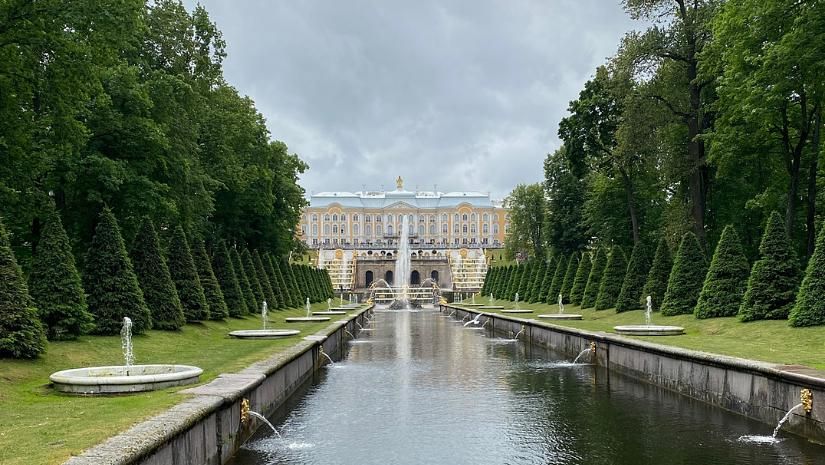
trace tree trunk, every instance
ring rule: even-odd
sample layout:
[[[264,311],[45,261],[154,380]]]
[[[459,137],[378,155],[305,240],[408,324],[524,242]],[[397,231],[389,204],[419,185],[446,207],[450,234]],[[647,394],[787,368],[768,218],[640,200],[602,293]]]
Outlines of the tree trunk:
[[[785,223],[787,233],[792,240],[795,236],[794,233],[795,213],[799,191],[801,160],[801,151],[794,150],[789,170],[789,176],[790,176],[786,209],[786,214]]]
[[[688,156],[692,170],[689,177],[690,210],[694,225],[694,231],[702,244],[705,240],[705,222],[706,200],[709,179],[705,158],[704,142],[698,137],[704,132],[703,124],[701,94],[701,89],[697,81],[697,72],[698,62],[696,58],[696,43],[692,36],[690,45],[691,57],[687,67],[687,75],[689,83],[690,110],[687,118],[688,140]]]
[[[807,216],[806,223],[807,243],[806,254],[810,259],[814,250],[816,235],[816,204],[818,163],[818,159],[820,155],[820,132],[822,123],[821,118],[821,107],[818,103],[815,109],[814,123],[812,145],[812,155],[809,167],[809,171],[807,195]]]

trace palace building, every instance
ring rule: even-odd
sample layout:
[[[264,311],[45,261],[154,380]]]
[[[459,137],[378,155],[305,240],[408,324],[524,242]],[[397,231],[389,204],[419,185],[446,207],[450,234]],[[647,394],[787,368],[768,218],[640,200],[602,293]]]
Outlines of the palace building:
[[[501,201],[493,200],[488,193],[468,192],[410,191],[404,189],[403,179],[398,177],[395,191],[323,192],[311,195],[309,205],[303,212],[297,233],[309,248],[317,250],[318,266],[328,270],[335,289],[343,291],[365,291],[382,281],[382,285],[395,285],[395,269],[402,229],[406,223],[411,266],[410,276],[404,281],[413,286],[434,284],[442,289],[450,289],[456,292],[476,292],[481,286],[488,267],[485,249],[502,247],[509,228],[509,216]]]
[[[397,189],[393,191],[335,192],[321,192],[311,196],[309,206],[305,208],[299,226],[300,238],[311,248],[365,248],[397,245],[404,216],[408,217],[410,244],[443,248],[498,248],[503,246],[505,236],[509,227],[509,217],[501,202],[492,199],[488,193],[466,192],[409,191],[404,189],[403,181],[400,176],[396,181]]]

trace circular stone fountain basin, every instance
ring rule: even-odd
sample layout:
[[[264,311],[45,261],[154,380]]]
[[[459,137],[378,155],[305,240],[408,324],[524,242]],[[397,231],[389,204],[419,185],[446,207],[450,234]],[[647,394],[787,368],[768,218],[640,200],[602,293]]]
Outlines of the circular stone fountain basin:
[[[504,307],[503,306],[489,305],[483,305],[478,307],[480,309],[488,309],[492,310],[497,309],[504,309]]]
[[[506,310],[501,310],[501,313],[522,314],[534,313],[533,312],[533,310],[525,309],[504,309]]]
[[[356,307],[340,306],[336,306],[338,307],[333,307],[328,310],[330,311],[346,311],[350,310]]]
[[[463,303],[460,305],[471,307],[484,307],[485,305],[486,304],[474,303]]]
[[[684,328],[677,326],[649,325],[624,325],[622,326],[615,326],[614,329],[617,334],[633,336],[663,336],[680,335],[684,334]]]
[[[184,365],[156,364],[152,365],[138,365],[130,366],[127,374],[125,366],[110,366],[92,367],[64,370],[51,374],[50,379],[57,391],[69,393],[89,395],[98,394],[125,393],[149,391],[197,383],[203,370],[197,367]]]
[[[241,339],[272,339],[291,336],[299,334],[300,330],[286,329],[263,329],[259,330],[237,330],[229,333],[230,336]]]
[[[578,314],[542,314],[538,315],[539,318],[555,320],[582,320],[582,315]]]
[[[346,311],[342,310],[331,310],[327,311],[317,311],[311,313],[314,315],[343,315],[347,313]]]
[[[328,317],[314,316],[316,317],[289,317],[285,318],[285,321],[290,323],[303,322],[317,322],[328,321],[332,318]]]

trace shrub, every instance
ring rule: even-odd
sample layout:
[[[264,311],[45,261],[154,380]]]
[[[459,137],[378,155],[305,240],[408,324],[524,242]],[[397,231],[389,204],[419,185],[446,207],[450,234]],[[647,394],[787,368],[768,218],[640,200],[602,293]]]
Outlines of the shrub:
[[[706,261],[697,238],[693,233],[689,232],[684,235],[677,252],[669,278],[666,293],[661,308],[661,314],[668,316],[692,313],[697,301],[703,285],[707,267]]]
[[[572,286],[569,295],[569,300],[572,305],[580,305],[583,297],[584,291],[590,271],[592,267],[591,254],[590,252],[584,252],[578,266]]]
[[[278,297],[275,294],[271,284],[271,279],[265,269],[260,255],[257,249],[252,252],[252,258],[255,271],[264,294],[264,297],[267,302],[270,309],[274,309],[280,306]]]
[[[558,296],[561,292],[562,287],[566,270],[568,267],[569,259],[565,260],[563,256],[560,255],[556,267],[551,284],[545,297],[546,303],[551,305],[557,303],[558,299]]]
[[[737,314],[745,291],[749,270],[749,265],[734,227],[728,224],[724,229],[713,256],[694,313],[697,318],[701,319],[708,318],[733,316]]]
[[[193,257],[209,310],[209,319],[218,321],[227,318],[229,314],[222,290],[212,268],[211,261],[207,253],[203,242],[199,241],[193,245]]]
[[[213,270],[223,294],[224,300],[227,310],[229,316],[238,318],[247,313],[247,309],[242,289],[238,279],[229,253],[224,242],[220,241],[216,246],[212,261],[212,266]]]
[[[290,300],[289,307],[300,307],[301,301],[299,292],[293,276],[292,276],[289,264],[286,259],[283,259],[274,261],[274,265],[278,265],[281,275],[289,292]]]
[[[264,293],[256,268],[253,262],[252,256],[247,249],[245,249],[241,255],[242,263],[254,295],[254,313],[260,313],[261,311],[263,301],[267,299],[267,297]]]
[[[670,252],[666,239],[661,239],[657,247],[651,267],[648,273],[642,293],[640,297],[640,306],[647,296],[651,296],[652,303],[654,311],[658,311],[664,299],[667,287],[669,277],[672,267],[672,261]]]
[[[616,311],[621,312],[638,309],[642,308],[642,294],[650,264],[647,248],[640,242],[634,246],[628,266],[625,275],[619,296],[616,302]]]
[[[560,291],[563,297],[563,303],[567,304],[570,303],[570,294],[574,281],[576,272],[579,265],[579,252],[573,252],[570,256]]]
[[[44,330],[37,316],[37,310],[27,288],[22,272],[17,263],[11,248],[8,236],[4,225],[0,221],[0,358],[21,358],[30,359],[38,356],[45,351],[46,339]]]
[[[823,224],[818,235],[814,252],[808,263],[802,283],[796,298],[796,302],[789,315],[789,322],[791,326],[799,327],[820,325],[825,324],[825,224]]]
[[[270,283],[278,303],[277,308],[282,309],[287,308],[289,301],[289,295],[282,282],[278,268],[272,262],[271,256],[266,252],[262,257],[265,269],[270,279]]]
[[[539,302],[541,293],[541,287],[545,274],[546,274],[547,264],[545,260],[539,260],[536,265],[536,272],[534,276],[529,294],[529,298],[528,302],[533,303]]]
[[[540,286],[540,291],[537,297],[537,302],[545,302],[546,300],[549,289],[551,287],[553,276],[555,272],[556,267],[556,263],[552,257],[545,262],[544,272],[544,276],[542,278]]]
[[[162,253],[159,239],[152,220],[147,217],[143,222],[132,244],[130,254],[136,275],[146,303],[151,313],[153,328],[163,330],[179,330],[186,322],[182,306],[168,267]]]
[[[602,277],[607,260],[606,253],[600,248],[594,252],[590,274],[589,274],[582,299],[581,308],[583,309],[593,307],[595,304],[597,299]]]
[[[28,286],[29,292],[38,311],[39,318],[45,327],[48,340],[70,340],[93,329],[93,315],[89,313],[82,282],[75,263],[68,237],[54,208],[50,205],[32,263]]]
[[[133,321],[132,332],[139,334],[151,328],[151,314],[146,304],[124,244],[116,219],[108,208],[104,208],[102,212],[86,257],[83,279],[89,309],[95,318],[95,327],[93,332],[97,334],[110,335],[118,334],[121,330],[123,317],[128,317]]]
[[[624,252],[621,247],[614,245],[608,257],[600,284],[599,291],[595,305],[595,310],[602,310],[614,307],[618,298],[623,283],[627,268],[627,262]]]
[[[177,290],[186,320],[191,323],[209,319],[209,308],[192,255],[189,245],[182,227],[178,226],[174,231],[168,250],[168,263],[170,274]]]
[[[243,299],[245,306],[243,313],[253,314],[257,313],[257,309],[255,293],[253,292],[248,273],[245,269],[240,253],[233,246],[229,251],[233,267],[234,267],[236,277],[243,293]]]

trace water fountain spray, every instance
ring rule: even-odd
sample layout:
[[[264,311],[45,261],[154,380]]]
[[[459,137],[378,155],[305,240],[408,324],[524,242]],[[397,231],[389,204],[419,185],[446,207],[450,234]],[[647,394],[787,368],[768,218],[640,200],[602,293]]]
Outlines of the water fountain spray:
[[[309,317],[310,317],[311,311],[311,306],[310,299],[308,296],[306,299],[305,309],[306,307],[306,316]]]
[[[559,310],[558,313],[560,314],[564,313],[563,296],[561,293],[558,296],[558,306]]]
[[[263,329],[266,330],[267,329],[268,311],[268,305],[266,301],[264,300],[262,304],[262,308],[261,312],[262,322]]]
[[[121,332],[121,337],[122,347],[125,363],[125,370],[126,376],[129,376],[130,369],[133,364],[135,359],[134,357],[132,341],[132,321],[129,317],[124,317]]]
[[[489,298],[489,305],[493,305],[495,301],[493,293],[491,291]]]
[[[519,308],[519,294],[517,293],[515,293],[514,302],[514,307],[517,311]]]
[[[652,325],[651,324],[652,304],[652,298],[649,294],[646,298],[645,320],[645,324],[648,326]]]

